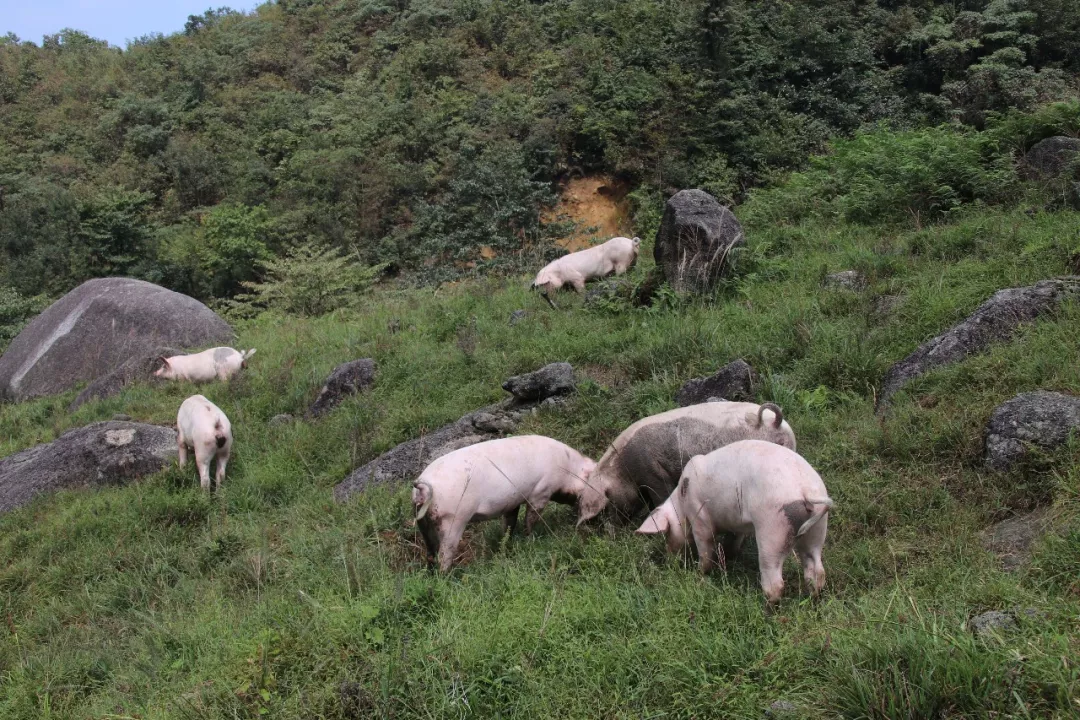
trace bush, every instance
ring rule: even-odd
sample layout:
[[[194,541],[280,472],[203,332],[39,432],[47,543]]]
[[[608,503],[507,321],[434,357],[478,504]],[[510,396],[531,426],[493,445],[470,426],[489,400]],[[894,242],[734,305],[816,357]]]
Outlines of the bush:
[[[320,316],[338,309],[354,307],[385,265],[366,267],[360,266],[334,249],[308,243],[289,250],[283,258],[268,260],[260,263],[266,274],[263,281],[241,283],[248,292],[237,296],[231,307],[240,314],[250,314],[258,307],[301,316]]]
[[[810,170],[792,175],[784,185],[755,195],[746,208],[747,220],[761,224],[796,221],[815,214],[860,223],[913,220],[917,226],[940,217],[966,204],[1003,202],[1016,191],[1018,179],[1012,158],[985,134],[950,126],[894,133],[883,126],[834,143],[831,154],[812,159]]]

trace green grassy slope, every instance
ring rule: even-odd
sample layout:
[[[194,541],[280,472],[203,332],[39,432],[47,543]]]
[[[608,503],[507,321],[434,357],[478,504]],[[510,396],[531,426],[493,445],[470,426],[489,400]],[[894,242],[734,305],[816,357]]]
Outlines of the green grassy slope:
[[[0,630],[0,716],[7,718],[712,717],[759,717],[774,699],[788,700],[810,717],[1073,716],[1080,710],[1080,528],[1080,448],[1070,447],[1016,472],[995,475],[981,468],[981,432],[992,408],[1017,392],[1041,388],[1080,393],[1080,307],[1025,328],[1013,342],[926,377],[896,397],[894,411],[880,423],[873,413],[874,388],[890,364],[970,312],[995,290],[1066,273],[1080,227],[1077,213],[1026,212],[1020,207],[966,213],[918,231],[826,223],[751,225],[743,276],[709,302],[587,309],[576,299],[556,313],[527,291],[527,278],[496,279],[427,290],[383,291],[364,313],[303,321],[266,316],[239,327],[240,345],[260,350],[242,379],[200,388],[232,418],[236,444],[224,490],[212,498],[199,490],[193,473],[171,470],[127,488],[58,494],[0,518],[0,583],[5,629]],[[837,504],[824,554],[829,586],[818,603],[798,595],[796,564],[787,565],[788,593],[777,612],[766,614],[752,550],[727,573],[704,578],[629,529],[601,526],[574,532],[570,510],[553,507],[535,537],[504,540],[495,522],[473,529],[466,563],[446,578],[426,573],[405,488],[387,488],[338,506],[330,490],[351,468],[398,443],[502,397],[503,378],[560,359],[576,365],[581,391],[565,408],[537,413],[519,431],[548,434],[597,457],[622,428],[642,416],[670,408],[679,384],[741,356],[761,372],[760,399],[781,403],[798,435],[800,450],[820,472]],[[168,425],[191,386],[138,388],[66,415],[68,396],[0,407],[0,453],[7,454],[117,412]],[[1061,528],[1039,544],[1032,563],[1014,575],[1001,572],[978,535],[997,519],[1049,502]],[[328,371],[344,360],[370,356],[379,363],[377,386],[319,422],[268,427],[275,413],[303,411]],[[979,611],[1017,607],[1038,611],[1001,638],[974,639],[964,622]],[[851,268],[866,272],[871,286],[860,294],[821,288],[822,274]],[[875,315],[875,301],[886,294],[903,298],[893,312]],[[511,329],[507,316],[528,307],[527,319]],[[651,266],[649,246],[634,278]]]

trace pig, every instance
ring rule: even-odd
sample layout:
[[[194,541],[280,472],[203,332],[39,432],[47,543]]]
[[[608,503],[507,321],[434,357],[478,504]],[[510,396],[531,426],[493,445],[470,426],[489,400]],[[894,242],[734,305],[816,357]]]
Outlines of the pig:
[[[587,280],[624,273],[636,263],[640,248],[640,238],[615,237],[602,244],[562,256],[550,263],[540,270],[532,284],[532,289],[540,288],[542,297],[553,307],[557,309],[549,294],[550,290],[558,290],[568,283],[576,292],[583,292]]]
[[[735,441],[751,438],[761,439],[796,450],[796,438],[778,405],[720,401],[687,406],[641,419],[620,434],[597,463],[594,485],[603,490],[620,520],[630,520],[646,507],[650,510],[663,501],[675,487],[686,463],[692,456],[705,454]]]
[[[210,486],[210,461],[216,458],[215,489],[219,488],[224,477],[232,446],[231,424],[224,412],[202,395],[192,395],[181,404],[177,417],[179,466],[183,468],[186,464],[188,446],[193,449],[202,489],[208,490]]]
[[[257,352],[254,348],[241,352],[229,347],[216,347],[195,354],[174,356],[169,358],[159,357],[163,365],[153,373],[155,377],[171,380],[185,380],[195,382],[203,382],[215,379],[228,380],[241,369],[247,367],[247,360]]]
[[[590,478],[596,463],[565,444],[545,436],[529,435],[496,439],[461,448],[438,458],[428,465],[413,485],[412,498],[416,520],[428,550],[429,563],[433,563],[437,554],[441,572],[447,572],[456,559],[460,541],[467,524],[502,517],[505,529],[514,530],[521,504],[526,504],[526,533],[530,532],[548,501],[578,505],[579,524],[596,516],[607,503],[604,495],[590,486]]]
[[[694,456],[687,464],[675,490],[665,502],[654,510],[636,532],[644,535],[666,533],[669,552],[679,552],[686,544],[686,525],[691,530],[703,573],[709,572],[717,563],[717,532],[731,533],[724,544],[722,562],[726,562],[737,555],[746,536],[753,532],[758,548],[760,581],[768,603],[772,605],[780,599],[784,586],[782,572],[784,560],[794,548],[802,564],[804,579],[813,595],[819,594],[825,583],[821,554],[827,531],[828,515],[834,505],[818,473],[797,453],[783,446],[761,440],[749,439],[729,444],[706,455]]]

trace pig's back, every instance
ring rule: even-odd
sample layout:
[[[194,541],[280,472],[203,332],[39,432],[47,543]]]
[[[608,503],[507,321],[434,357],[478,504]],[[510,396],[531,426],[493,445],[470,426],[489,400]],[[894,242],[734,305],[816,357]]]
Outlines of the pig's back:
[[[556,440],[544,436],[530,435],[490,440],[455,450],[435,460],[424,470],[419,479],[426,481],[438,492],[439,487],[454,487],[466,497],[474,495],[481,496],[491,492],[493,488],[501,490],[530,487],[536,483],[554,463],[563,461],[569,448]]]

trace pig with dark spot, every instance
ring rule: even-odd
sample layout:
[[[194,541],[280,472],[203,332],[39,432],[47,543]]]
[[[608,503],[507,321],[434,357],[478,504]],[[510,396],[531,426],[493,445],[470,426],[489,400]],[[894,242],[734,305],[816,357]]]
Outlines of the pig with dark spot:
[[[578,506],[579,524],[597,515],[607,503],[603,493],[593,488],[590,479],[596,463],[565,444],[544,436],[530,435],[504,438],[479,443],[456,450],[434,460],[414,483],[412,497],[418,526],[424,538],[431,562],[437,555],[442,572],[448,571],[456,559],[460,541],[467,524],[502,517],[505,528],[514,529],[521,504],[526,506],[526,533],[530,532],[549,501]]]
[[[690,529],[699,556],[701,572],[706,573],[720,561],[725,564],[738,553],[746,536],[753,532],[757,544],[761,584],[769,604],[779,601],[784,587],[782,572],[785,559],[794,549],[802,565],[805,582],[815,596],[826,583],[821,554],[827,531],[829,510],[834,506],[820,477],[807,461],[793,451],[779,445],[759,440],[743,440],[689,460],[676,489],[664,503],[654,510],[637,531],[641,534],[666,534],[669,551],[679,552],[687,542],[686,527]],[[723,548],[723,556],[718,556],[717,533],[731,533]]]
[[[193,354],[159,358],[163,365],[154,372],[155,377],[171,380],[185,380],[193,382],[204,382],[218,379],[223,381],[228,380],[240,370],[247,367],[247,360],[256,352],[255,348],[241,352],[229,347],[217,347]]]
[[[185,468],[189,446],[194,451],[196,464],[200,479],[200,485],[205,490],[210,489],[210,463],[216,460],[216,470],[214,480],[214,488],[219,488],[224,477],[232,446],[231,423],[223,411],[217,406],[202,395],[193,395],[185,400],[179,409],[177,418],[179,467]]]
[[[703,455],[733,442],[746,439],[758,439],[796,450],[796,439],[780,408],[772,403],[713,402],[688,406],[644,418],[633,424],[618,436],[597,464],[594,484],[604,491],[613,508],[622,519],[630,519],[646,507],[652,509],[662,502],[674,489],[687,462],[695,455]]]

